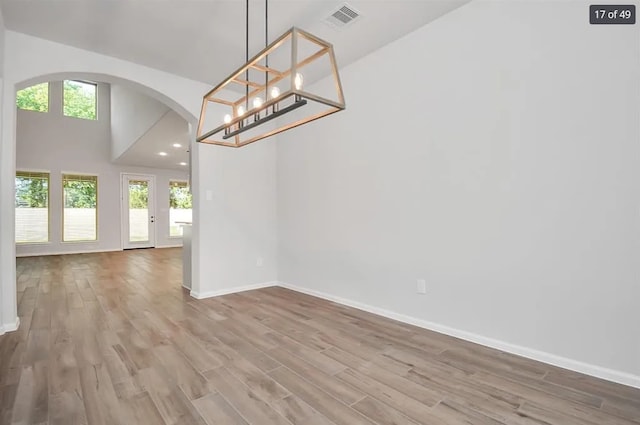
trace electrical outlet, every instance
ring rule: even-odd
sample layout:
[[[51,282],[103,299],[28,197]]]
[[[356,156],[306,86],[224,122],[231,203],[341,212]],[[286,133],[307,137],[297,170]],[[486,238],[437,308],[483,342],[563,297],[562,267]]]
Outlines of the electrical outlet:
[[[262,267],[264,262],[262,257],[258,257],[256,261],[256,266],[258,267]]]
[[[418,279],[417,282],[417,293],[422,294],[426,294],[427,290],[426,284],[426,280],[424,279]]]

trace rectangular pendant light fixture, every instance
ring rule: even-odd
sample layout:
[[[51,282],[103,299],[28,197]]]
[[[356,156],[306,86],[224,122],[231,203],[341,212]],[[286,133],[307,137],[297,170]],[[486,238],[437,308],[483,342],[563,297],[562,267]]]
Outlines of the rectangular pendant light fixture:
[[[285,33],[204,96],[197,132],[197,142],[233,147],[240,147],[304,124],[345,109],[345,103],[332,44],[294,27]],[[305,80],[315,82],[312,92],[304,84]]]

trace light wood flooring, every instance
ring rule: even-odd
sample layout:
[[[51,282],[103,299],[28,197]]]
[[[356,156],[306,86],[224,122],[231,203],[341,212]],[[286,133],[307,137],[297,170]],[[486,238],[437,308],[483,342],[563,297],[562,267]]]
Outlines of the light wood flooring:
[[[181,253],[178,248],[18,259],[18,294],[21,329],[0,337],[0,424],[174,424],[305,425],[474,424],[640,425],[640,390],[599,380],[403,324],[280,288],[271,288],[197,301],[180,288]]]

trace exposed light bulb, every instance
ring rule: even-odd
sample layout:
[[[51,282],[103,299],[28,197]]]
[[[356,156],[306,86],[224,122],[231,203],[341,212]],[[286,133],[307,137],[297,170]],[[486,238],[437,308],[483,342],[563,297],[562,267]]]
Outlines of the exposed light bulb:
[[[270,94],[272,99],[274,99],[280,96],[280,89],[276,86],[271,89],[271,93]]]
[[[242,105],[241,105],[237,107],[237,115],[239,116],[243,116],[245,113],[245,107]]]
[[[294,81],[294,83],[296,90],[301,90],[303,86],[303,79],[304,81],[302,74],[298,73],[296,73]]]
[[[253,99],[253,107],[257,109],[258,108],[260,108],[263,104],[263,100],[259,97],[257,97]]]
[[[225,124],[229,124],[231,122],[232,118],[230,114],[226,114],[224,117],[224,122]]]

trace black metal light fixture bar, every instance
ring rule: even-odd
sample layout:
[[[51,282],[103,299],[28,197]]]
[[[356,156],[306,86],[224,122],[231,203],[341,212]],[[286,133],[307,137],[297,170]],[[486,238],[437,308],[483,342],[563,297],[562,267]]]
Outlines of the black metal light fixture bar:
[[[226,133],[223,137],[225,140],[241,133],[278,117],[301,107],[307,104],[307,100],[301,99],[294,103],[284,108],[260,118],[251,123],[244,125],[239,125],[239,128],[233,131]]]

